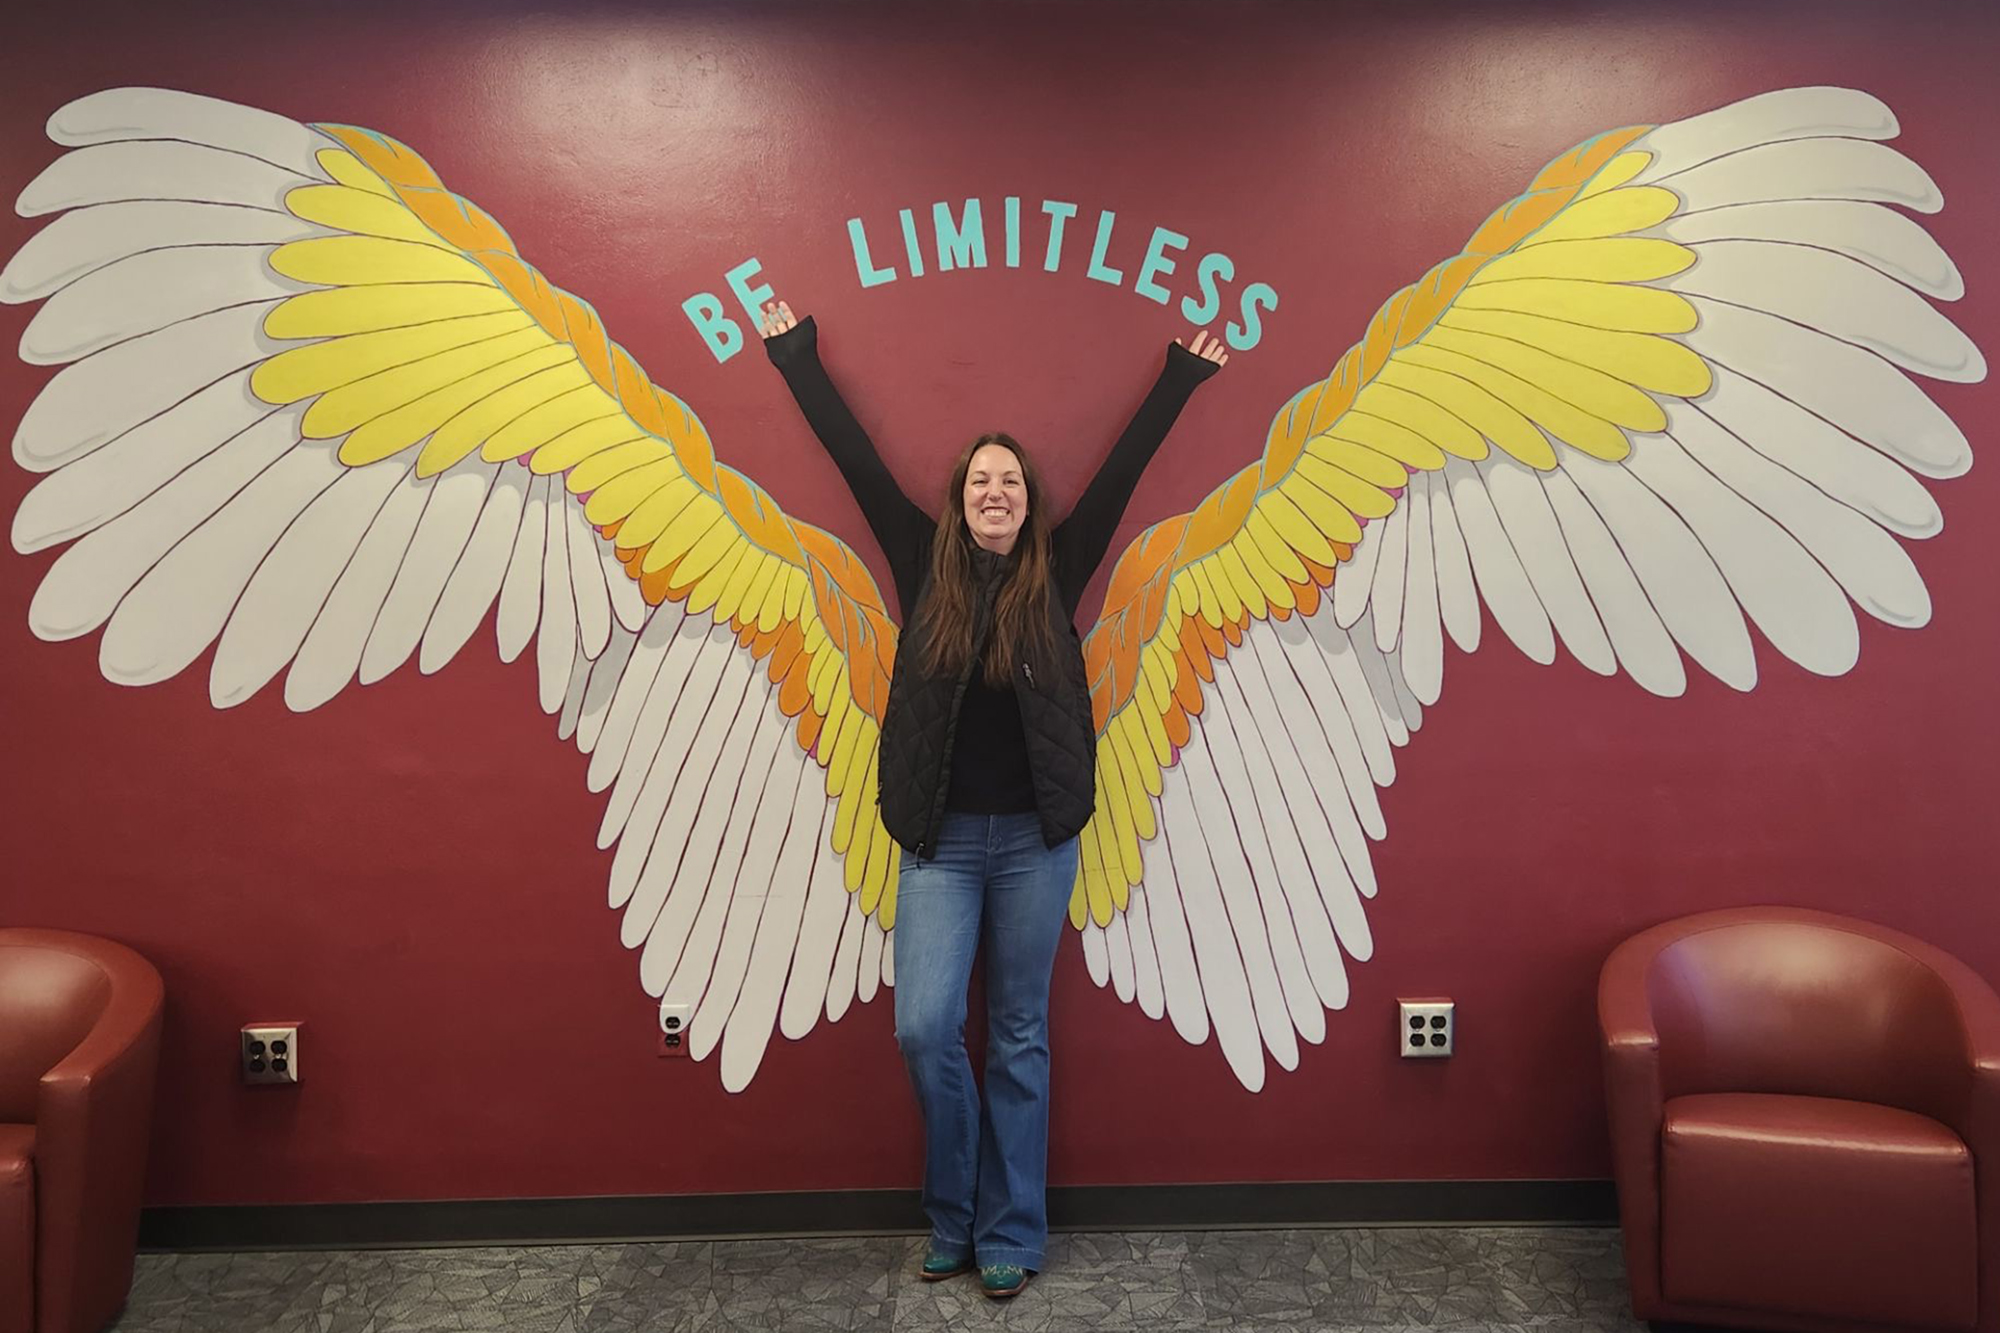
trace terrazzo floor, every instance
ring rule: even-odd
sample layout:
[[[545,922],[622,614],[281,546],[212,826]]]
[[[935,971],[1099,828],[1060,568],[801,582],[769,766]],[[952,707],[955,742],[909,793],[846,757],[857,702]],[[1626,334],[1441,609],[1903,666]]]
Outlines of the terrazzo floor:
[[[141,1255],[128,1308],[111,1327],[117,1333],[411,1333],[423,1329],[508,1333],[691,1333],[728,1330],[816,1333],[820,1330],[1080,1329],[1331,1331],[1436,1328],[1565,1333],[1645,1329],[1629,1315],[1616,1228],[1391,1228],[1055,1235],[1046,1270],[1010,1302],[984,1299],[973,1275],[932,1284],[914,1277],[923,1241],[908,1236],[570,1245],[552,1247]]]

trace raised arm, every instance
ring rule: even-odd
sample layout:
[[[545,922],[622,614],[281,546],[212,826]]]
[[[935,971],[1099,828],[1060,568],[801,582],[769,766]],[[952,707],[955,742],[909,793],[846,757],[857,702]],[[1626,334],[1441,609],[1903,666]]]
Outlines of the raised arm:
[[[936,522],[901,491],[881,459],[874,445],[834,387],[817,354],[817,331],[812,317],[796,320],[786,303],[767,303],[761,325],[768,357],[780,371],[809,424],[841,472],[889,562],[905,617],[910,614]]]
[[[1105,554],[1140,477],[1195,388],[1227,362],[1221,339],[1205,341],[1206,333],[1197,334],[1191,351],[1177,340],[1167,349],[1167,361],[1150,392],[1067,517],[1053,530],[1052,541],[1058,588],[1066,614],[1073,618],[1084,590]]]

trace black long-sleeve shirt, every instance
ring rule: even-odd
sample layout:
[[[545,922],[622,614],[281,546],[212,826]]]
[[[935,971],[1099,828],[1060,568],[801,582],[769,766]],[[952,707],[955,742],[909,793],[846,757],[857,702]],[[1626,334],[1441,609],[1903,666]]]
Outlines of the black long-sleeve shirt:
[[[888,561],[905,621],[912,617],[938,520],[908,498],[885,467],[873,443],[836,390],[816,353],[817,328],[809,316],[788,332],[766,340],[767,355],[780,370],[808,422],[840,470]],[[1192,393],[1218,366],[1174,344],[1152,389],[1067,517],[1051,530],[1051,553],[1056,589],[1065,616],[1073,622],[1084,591],[1107,550],[1138,480]],[[1035,809],[1024,734],[1013,686],[994,688],[975,670],[961,704],[945,810],[979,814],[1020,813]]]

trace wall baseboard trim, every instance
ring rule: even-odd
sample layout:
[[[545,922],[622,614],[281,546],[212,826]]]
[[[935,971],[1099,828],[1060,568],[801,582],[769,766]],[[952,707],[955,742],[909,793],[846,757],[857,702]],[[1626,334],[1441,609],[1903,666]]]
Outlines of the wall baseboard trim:
[[[139,1247],[159,1251],[231,1251],[395,1248],[920,1233],[925,1227],[915,1190],[850,1190],[724,1194],[170,1207],[143,1210]],[[1616,1223],[1616,1197],[1610,1180],[1408,1180],[1053,1187],[1048,1193],[1051,1227],[1067,1231],[1219,1230],[1342,1226],[1607,1225]]]

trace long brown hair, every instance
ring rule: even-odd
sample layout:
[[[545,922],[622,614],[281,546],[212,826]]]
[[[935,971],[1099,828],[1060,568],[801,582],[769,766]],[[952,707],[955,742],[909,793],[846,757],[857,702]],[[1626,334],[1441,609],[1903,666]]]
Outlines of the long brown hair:
[[[998,689],[1010,680],[1016,662],[1027,661],[1040,668],[1054,665],[1055,648],[1049,611],[1053,592],[1050,531],[1046,502],[1038,472],[1016,439],[1002,432],[982,434],[965,449],[956,461],[932,546],[930,565],[931,586],[923,611],[927,632],[925,667],[930,676],[958,675],[973,651],[974,616],[978,593],[973,566],[974,541],[964,517],[964,491],[972,457],[985,445],[999,445],[1012,452],[1020,466],[1027,495],[1027,512],[1017,536],[995,603],[994,627],[982,659],[986,682]]]

